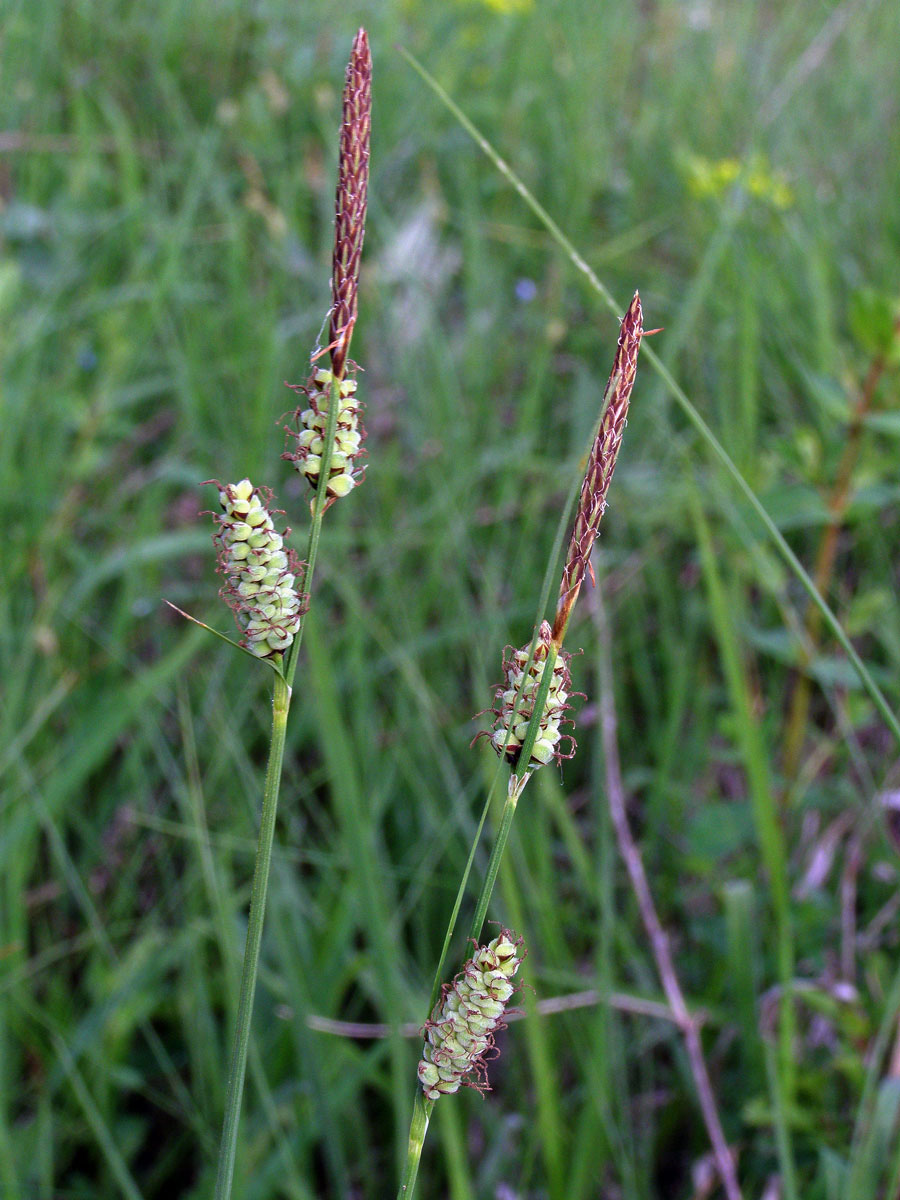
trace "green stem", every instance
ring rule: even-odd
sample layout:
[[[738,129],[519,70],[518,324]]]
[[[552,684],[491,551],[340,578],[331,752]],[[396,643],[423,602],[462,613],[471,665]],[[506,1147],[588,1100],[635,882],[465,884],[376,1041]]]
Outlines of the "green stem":
[[[734,719],[735,736],[744,765],[750,802],[762,858],[766,869],[773,908],[781,995],[779,1007],[779,1063],[781,1093],[788,1113],[793,1106],[795,1072],[795,1001],[793,990],[795,959],[792,926],[790,889],[785,838],[780,822],[767,765],[769,757],[762,733],[752,709],[751,694],[732,611],[718,567],[710,529],[699,500],[692,493],[690,502],[712,616]]]
[[[508,792],[501,818],[500,826],[494,843],[483,883],[477,901],[469,936],[477,945],[508,838],[519,798],[532,773],[526,769],[521,776],[510,774]],[[533,711],[519,755],[519,763],[529,763],[534,745],[537,739],[557,657],[557,645],[551,644],[548,648],[540,684],[535,695]]]
[[[534,633],[524,671],[528,674],[536,651],[541,621],[547,608],[559,558],[572,511],[581,486],[582,473],[580,466],[573,476],[573,482],[565,505],[562,509],[546,569],[534,621]],[[493,799],[494,791],[505,763],[501,759],[485,800],[468,859],[458,889],[435,974],[428,1010],[429,1017],[440,991],[445,961],[453,935],[482,833]],[[578,462],[585,461],[596,439],[602,419],[602,411]],[[521,694],[515,700],[510,727],[518,714],[523,698]],[[537,725],[532,739],[528,744],[529,756],[538,732]],[[538,690],[541,703],[546,699],[547,691]]]
[[[532,772],[525,771],[520,777],[511,773],[507,796],[486,872],[476,903],[475,913],[469,935],[470,941],[478,942],[519,799]],[[417,1085],[410,1127],[407,1158],[398,1194],[398,1200],[411,1200],[428,1125],[434,1102],[427,1099]],[[557,646],[550,645],[540,683],[535,696],[534,707],[519,758],[520,762],[528,763],[538,734],[557,656]],[[429,1010],[430,1017],[440,984],[444,954],[442,956],[432,992]],[[445,943],[445,952],[458,911],[461,898],[458,894]],[[467,875],[484,822],[483,814],[466,870]],[[530,667],[536,644],[536,633],[526,670]],[[522,699],[521,694],[516,701],[516,708]]]
[[[470,939],[478,941],[509,834],[518,800],[530,775],[526,773],[520,778],[513,775],[483,884],[476,902],[476,911],[470,930]],[[561,514],[544,577],[534,625],[534,633],[524,674],[530,670],[536,650],[541,620],[547,608],[556,568],[572,509],[580,490],[582,474],[580,468],[575,474],[566,504]],[[433,1103],[425,1098],[417,1083],[410,1129],[407,1159],[397,1200],[411,1198]],[[492,800],[494,785],[492,785],[486,800],[452,911],[435,975],[426,1019],[430,1018],[440,990],[445,962],[477,848]],[[541,682],[536,695],[533,712],[519,758],[519,762],[528,762],[538,735],[541,717],[549,690],[559,647],[557,643],[550,646]],[[602,418],[601,412],[584,452],[585,460],[596,438]],[[520,692],[514,704],[513,720],[518,712],[524,696]],[[498,776],[502,766],[502,761],[498,766]]]
[[[228,1083],[214,1200],[230,1200],[236,1153],[237,1139],[261,943],[285,743],[287,720],[300,647],[305,626],[305,612],[285,661],[283,674],[276,673],[273,700],[273,721],[263,799],[261,822],[252,886],[247,940],[244,953],[238,1012]],[[334,378],[332,385],[319,478],[313,506],[305,569],[297,584],[300,591],[310,593],[327,497],[327,487],[340,399],[340,378]]]
[[[507,843],[519,798],[530,776],[527,773],[520,777],[510,775],[508,793],[501,816],[501,820],[477,903],[470,930],[470,939],[477,944],[480,937],[487,910],[499,870],[501,859]]]
[[[416,1180],[423,1147],[434,1102],[427,1099],[421,1089],[417,1087],[410,1127],[407,1159],[396,1200],[411,1200]]]
[[[235,1161],[238,1128],[262,935],[267,887],[270,868],[285,741],[286,725],[290,702],[290,690],[282,678],[276,677],[274,690],[272,732],[263,798],[261,823],[252,885],[248,931],[243,963],[237,1022],[229,1078],[214,1200],[226,1200],[230,1197]]]
[[[513,820],[518,800],[530,775],[527,771],[521,778],[512,775],[504,808],[483,884],[476,902],[476,910],[470,930],[470,940],[478,942]],[[575,473],[566,505],[562,511],[544,577],[525,674],[530,670],[537,647],[539,625],[548,605],[556,568],[571,513],[580,491],[583,470],[579,468]],[[417,1085],[410,1131],[407,1161],[398,1197],[411,1197],[433,1102],[426,1100]],[[433,983],[428,1012],[429,1019],[440,991],[444,965],[473,862],[493,795],[493,784],[485,804],[452,911]],[[518,761],[528,763],[540,729],[540,721],[552,679],[553,670],[569,618],[549,648],[545,667],[535,699],[533,712]],[[597,436],[605,410],[604,405],[592,431],[583,456],[585,461]],[[523,699],[520,693],[514,704],[512,725]],[[419,69],[418,64],[401,48],[402,53]]]

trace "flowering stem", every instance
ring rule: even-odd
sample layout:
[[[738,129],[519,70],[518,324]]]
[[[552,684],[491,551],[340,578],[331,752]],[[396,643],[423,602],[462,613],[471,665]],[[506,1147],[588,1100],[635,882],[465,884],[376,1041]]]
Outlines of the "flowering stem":
[[[509,780],[508,792],[483,883],[477,901],[469,936],[477,945],[479,939],[515,814],[518,800],[532,773],[526,770],[521,776],[511,773]],[[557,656],[557,648],[551,644],[535,699],[533,712],[519,756],[519,763],[529,763],[532,751],[539,732],[543,713],[553,676],[553,669]]]
[[[564,570],[553,628],[546,622],[539,623],[527,654],[518,650],[508,664],[505,659],[506,689],[516,689],[510,712],[506,700],[497,721],[503,723],[490,738],[500,756],[510,755],[521,774],[511,773],[504,808],[476,905],[468,939],[477,947],[519,800],[532,771],[552,754],[559,740],[557,717],[554,742],[545,739],[536,757],[532,756],[547,719],[546,712],[568,622],[586,572],[598,526],[606,506],[606,498],[622,436],[643,332],[640,300],[637,291],[622,323],[614,365],[605,391],[603,411],[593,439]],[[411,1196],[430,1113],[424,1108],[427,1098],[417,1089],[410,1131],[407,1161],[399,1196]],[[444,958],[454,927],[462,895],[484,821],[483,815],[450,921],[431,996],[429,1014],[430,1020],[440,986]],[[525,703],[532,705],[524,738],[519,741],[516,718]],[[533,695],[529,695],[527,683],[533,666],[540,661],[541,674]],[[564,711],[565,696],[557,679],[555,695],[560,698],[559,718]],[[547,595],[543,595],[538,617],[544,611]],[[571,685],[564,668],[565,686]]]
[[[216,1181],[215,1200],[230,1200],[233,1178],[240,1113],[262,936],[267,890],[285,745],[286,728],[294,679],[305,622],[304,612],[294,639],[287,653],[283,674],[276,674],[273,698],[273,720],[263,798],[261,819],[252,886],[248,930],[243,960],[238,1012],[228,1081],[225,1112]],[[339,404],[340,378],[333,379],[319,480],[314,501],[304,573],[298,584],[299,592],[310,593],[327,497],[327,487]]]
[[[507,797],[503,809],[499,828],[492,850],[484,880],[476,905],[476,909],[470,929],[470,939],[477,943],[480,936],[489,903],[499,870],[501,859],[506,845],[519,798],[530,776],[526,773],[522,776],[510,775]]]
[[[536,758],[532,759],[542,728],[547,722],[546,712],[568,621],[584,577],[606,499],[625,422],[642,334],[642,314],[639,296],[636,292],[621,328],[614,366],[605,391],[603,413],[596,429],[564,571],[553,629],[541,619],[549,592],[549,572],[539,610],[539,622],[527,654],[518,650],[509,663],[504,659],[507,689],[516,689],[510,712],[504,699],[501,726],[490,739],[501,756],[509,755],[522,774],[510,773],[506,799],[488,865],[476,903],[469,939],[477,947],[521,793],[534,770],[554,751],[559,740],[557,717],[554,741],[544,741]],[[430,1100],[417,1088],[410,1130],[407,1160],[397,1200],[411,1197],[430,1114]],[[439,992],[444,958],[454,928],[462,896],[490,802],[489,795],[456,899],[430,1000],[429,1021]],[[532,705],[524,737],[520,742],[516,720],[525,703]],[[529,695],[528,682],[533,666],[540,662],[540,677],[533,695]],[[559,718],[564,711],[565,695],[557,678],[555,695],[559,700]],[[568,672],[564,670],[565,686],[570,686]]]
[[[505,802],[498,831],[478,898],[469,937],[477,945],[512,824],[519,798],[532,772],[525,771],[521,776],[510,775],[507,798]],[[434,1102],[426,1098],[421,1088],[417,1084],[410,1127],[407,1157],[398,1193],[397,1200],[411,1200],[423,1147]],[[557,654],[556,646],[551,646],[535,699],[533,712],[519,758],[519,762],[528,763],[539,732],[544,705],[550,688]],[[439,989],[443,965],[443,955],[436,976],[429,1007],[429,1018]],[[455,923],[457,908],[451,918],[451,927]],[[480,823],[475,842],[480,838],[482,827]]]
[[[273,698],[273,722],[263,798],[261,821],[252,886],[247,938],[243,961],[237,1021],[229,1075],[222,1140],[220,1150],[215,1193],[216,1200],[226,1200],[230,1197],[234,1168],[241,1101],[244,1082],[259,958],[285,740],[286,725],[290,702],[290,690],[282,677],[276,677]]]

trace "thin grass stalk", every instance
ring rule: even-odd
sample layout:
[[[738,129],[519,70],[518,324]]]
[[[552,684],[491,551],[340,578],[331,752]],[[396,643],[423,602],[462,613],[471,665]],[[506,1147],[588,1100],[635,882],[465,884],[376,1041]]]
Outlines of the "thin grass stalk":
[[[57,822],[48,806],[42,790],[34,784],[31,795],[53,859],[73,896],[95,941],[110,964],[118,964],[119,957],[93,900],[74,863]],[[138,1025],[159,1068],[169,1081],[183,1117],[195,1130],[205,1153],[214,1153],[215,1141],[182,1080],[159,1034],[148,1019],[144,1018]],[[196,650],[188,637],[185,655],[186,662]]]
[[[510,774],[507,797],[502,811],[500,823],[482,886],[478,897],[468,939],[478,942],[496,881],[517,808],[518,801],[531,775],[518,776]],[[542,700],[540,691],[535,704],[536,714],[532,719],[529,728],[529,734],[524,745],[529,752],[533,746],[540,723],[540,707]],[[548,658],[548,669],[544,671],[548,678],[548,686],[543,696],[544,700],[549,689],[549,675],[553,667]]]
[[[497,772],[488,791],[467,861],[458,889],[435,974],[429,1004],[430,1013],[439,994],[445,963],[477,850],[492,802],[496,785],[503,770],[504,760],[497,764]],[[534,620],[535,634],[530,648],[528,667],[533,660],[542,614],[547,610],[555,574],[555,566],[560,554],[569,520],[580,487],[581,475],[574,479],[559,519],[543,580]],[[594,444],[603,416],[602,412],[591,435],[589,446]],[[588,448],[580,461],[590,456]]]
[[[282,772],[286,729],[296,668],[307,614],[302,611],[298,628],[288,652],[282,673],[277,671],[273,691],[273,715],[258,844],[253,877],[247,939],[243,959],[239,1005],[230,1067],[214,1200],[229,1200],[232,1187],[240,1113],[255,992],[279,791]],[[315,495],[304,569],[298,578],[298,591],[310,593],[321,534],[322,522],[328,499],[327,487],[339,407],[340,377],[333,378],[322,456],[321,472]]]
[[[780,1181],[783,1191],[784,1200],[800,1200],[787,1108],[785,1102],[778,1068],[776,1048],[764,1039],[763,1047],[766,1070],[773,1111],[773,1125],[778,1162],[780,1170]]]
[[[762,859],[767,873],[775,922],[776,949],[781,993],[779,1004],[779,1065],[785,1100],[789,1108],[793,1102],[795,1067],[795,1015],[793,991],[795,958],[786,847],[766,766],[766,756],[756,720],[750,708],[749,687],[744,670],[737,636],[716,562],[710,531],[700,503],[694,498],[691,505],[702,565],[708,589],[711,614],[731,703],[736,719],[736,737],[744,764],[750,801]]]
[[[124,1200],[142,1200],[141,1192],[129,1170],[116,1139],[105,1120],[85,1081],[69,1048],[57,1031],[49,1026],[57,1055],[83,1112],[86,1121],[90,1125],[110,1172]]]
[[[426,1097],[417,1081],[410,1125],[407,1156],[396,1200],[411,1200],[414,1190],[430,1119],[435,1102]]]
[[[371,91],[371,62],[365,30],[359,30],[354,43],[345,83],[336,204],[336,233],[333,260],[332,301],[332,379],[320,470],[313,503],[305,566],[299,577],[298,592],[311,592],[324,514],[329,504],[328,485],[340,405],[340,390],[356,317],[356,298],[366,210]],[[298,628],[281,669],[277,669],[273,692],[273,714],[259,834],[252,886],[247,938],[243,959],[239,1004],[230,1067],[214,1200],[230,1200],[236,1154],[238,1131],[262,935],[292,686],[305,627],[306,610],[301,612]],[[334,324],[343,316],[343,324]]]
[[[476,903],[475,912],[468,937],[478,943],[519,798],[530,776],[527,769],[520,778],[510,772],[506,799],[485,876]],[[408,1200],[412,1197],[431,1114],[435,1102],[427,1098],[417,1083],[410,1127],[407,1156],[396,1200]],[[527,764],[539,733],[544,704],[549,693],[557,650],[557,646],[551,645],[543,675],[535,699],[534,708],[519,759]],[[491,798],[489,794],[476,835],[445,938],[442,954],[435,976],[428,1011],[430,1017],[441,983],[444,962],[461,903],[463,892],[484,824]],[[540,612],[544,611],[550,588],[551,562]],[[530,667],[537,642],[537,629],[527,662]],[[516,703],[521,704],[521,695]]]
[[[838,619],[739,469],[668,368],[648,346],[644,353],[650,364],[660,377],[690,423],[706,444],[758,518],[782,559],[820,613],[827,627],[843,650],[867,693],[900,747],[900,722],[891,709],[884,695],[853,646]],[[398,50],[522,198],[525,203],[592,288],[612,311],[619,312],[621,307],[565,234],[516,173],[505,161],[422,64],[405,47]]]
[[[813,578],[816,587],[823,596],[828,591],[837,554],[839,534],[846,516],[854,468],[856,464],[865,423],[879,384],[888,364],[887,353],[879,352],[871,362],[853,408],[844,446],[827,503],[829,519],[821,538],[816,557]],[[795,780],[807,725],[808,713],[813,684],[808,669],[820,642],[822,613],[808,601],[804,622],[808,644],[804,652],[791,697],[782,758],[784,773],[789,783]],[[900,320],[895,327],[896,336],[900,337]]]
[[[531,758],[545,721],[545,711],[554,679],[554,669],[561,652],[562,640],[588,566],[591,550],[603,512],[625,422],[643,330],[640,300],[637,292],[622,324],[614,365],[606,387],[601,415],[594,433],[563,574],[553,630],[539,622],[549,596],[551,572],[558,553],[555,547],[545,580],[535,631],[522,671],[526,676],[534,662],[539,641],[544,655],[541,678],[531,700],[532,710],[524,738],[516,751],[515,765],[509,776],[507,794],[486,872],[477,898],[469,938],[477,947],[521,794],[538,764]],[[418,1086],[415,1093],[406,1160],[397,1199],[412,1196],[433,1105]],[[428,1006],[430,1015],[441,983],[443,964],[490,801],[489,795],[456,899]],[[496,745],[502,761],[506,758],[518,710],[526,701],[524,684],[517,692],[507,724],[505,741]]]
[[[273,716],[259,835],[252,887],[247,940],[244,953],[238,1014],[230,1067],[215,1195],[215,1200],[229,1200],[233,1178],[239,1120],[255,991],[279,791],[282,772],[286,729],[294,679],[306,618],[303,611],[298,629],[287,655],[283,674],[276,673],[273,694]],[[310,592],[316,563],[323,519],[328,500],[327,487],[339,407],[340,377],[333,378],[322,458],[322,467],[315,495],[304,569],[299,577],[299,592]]]
[[[188,791],[186,811],[197,847],[207,904],[213,915],[228,993],[239,994],[238,964],[230,928],[230,915],[221,883],[216,872],[202,792],[200,769],[186,691],[182,683],[178,685],[179,722],[182,727],[190,784]],[[275,1102],[265,1076],[259,1052],[251,1041],[248,1051],[248,1068],[278,1147],[285,1174],[286,1187],[294,1196],[303,1194],[303,1188],[287,1137],[279,1119]]]
[[[273,714],[259,834],[252,885],[247,937],[242,966],[238,1012],[230,1066],[216,1185],[215,1200],[226,1200],[230,1197],[236,1153],[237,1139],[261,943],[286,734],[294,678],[306,620],[304,611],[285,663],[284,674],[276,673],[273,691]],[[307,592],[311,589],[327,498],[327,482],[337,420],[340,379],[334,378],[322,457],[322,470],[314,501],[305,568],[300,577],[299,592]]]
[[[849,1158],[849,1174],[847,1182],[847,1196],[855,1198],[860,1177],[867,1128],[876,1117],[879,1085],[885,1081],[885,1063],[892,1037],[900,1037],[897,1028],[897,1021],[900,1014],[900,968],[893,978],[880,1024],[875,1038],[867,1052],[867,1070],[862,1092],[855,1116]],[[887,1197],[896,1198],[897,1192],[895,1188],[883,1194]],[[900,1146],[898,1146],[898,1158],[896,1174],[900,1176]],[[886,1073],[889,1079],[892,1073],[889,1067]]]
[[[439,993],[447,954],[455,929],[474,859],[491,806],[496,786],[503,770],[504,760],[500,760],[492,783],[488,791],[464,871],[458,889],[435,974],[429,1005],[429,1013],[433,1007]],[[542,617],[547,609],[555,576],[556,564],[559,558],[572,510],[581,487],[581,476],[577,475],[574,479],[560,516],[546,567],[533,623],[535,632],[531,645],[526,670],[533,660],[538,638],[538,631]],[[584,454],[578,461],[584,461],[589,457],[590,447],[594,445],[604,414],[602,410]]]
[[[263,798],[261,820],[252,885],[248,929],[243,961],[237,1019],[229,1073],[222,1138],[217,1172],[215,1200],[227,1200],[231,1193],[236,1153],[237,1139],[261,943],[286,732],[286,725],[290,703],[290,691],[284,679],[278,675],[274,683],[272,728]]]
[[[398,1193],[398,1200],[412,1197],[434,1101],[427,1098],[418,1083],[415,1090],[406,1159]],[[518,797],[527,779],[526,774],[513,801],[508,793],[483,885],[476,904],[476,911],[470,930],[470,938],[478,942],[504,848],[507,842]],[[493,785],[486,799],[452,910],[434,978],[428,1006],[428,1015],[432,1012],[440,991],[444,967],[475,856],[494,794]],[[543,698],[539,691],[524,748],[530,754],[537,736],[543,703],[549,690],[552,667],[551,663]],[[550,591],[552,571],[562,539],[567,506],[548,569],[538,615],[545,610]],[[532,661],[537,640],[536,632],[527,665]],[[510,774],[510,786],[516,777]]]

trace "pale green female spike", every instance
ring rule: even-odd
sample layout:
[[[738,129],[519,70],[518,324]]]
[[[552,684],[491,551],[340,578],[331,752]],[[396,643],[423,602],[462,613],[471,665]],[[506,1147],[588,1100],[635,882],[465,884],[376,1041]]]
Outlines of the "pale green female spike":
[[[302,389],[307,401],[306,407],[295,410],[296,429],[287,429],[288,443],[294,442],[294,448],[287,451],[283,457],[292,462],[313,488],[317,489],[334,378],[331,370],[320,368],[315,371]],[[343,378],[338,385],[339,403],[327,487],[329,504],[346,495],[364,480],[364,470],[356,464],[361,455],[365,432],[360,420],[361,406],[357,394],[357,381],[352,378]]]
[[[470,1086],[480,1091],[487,1090],[486,1067],[488,1053],[494,1048],[494,1034],[501,1026],[506,1006],[516,988],[512,981],[524,957],[521,940],[506,928],[500,935],[476,952],[453,982],[444,986],[440,1000],[425,1027],[426,1039],[418,1070],[418,1077],[427,1098],[431,1100],[456,1092],[462,1086]]]
[[[305,597],[297,592],[295,584],[301,565],[292,551],[284,551],[283,535],[275,529],[269,506],[271,495],[268,489],[256,490],[248,479],[232,485],[217,485],[223,514],[214,516],[216,528],[213,539],[218,548],[218,570],[226,580],[220,593],[232,609],[243,634],[241,645],[258,657],[280,656],[291,644],[299,628],[301,616],[305,609]]]
[[[551,626],[545,621],[541,626],[531,663],[526,672],[529,656],[529,646],[513,651],[508,647],[503,661],[503,682],[495,690],[494,723],[489,738],[498,755],[504,755],[516,768],[534,709],[535,699],[541,684],[551,643]],[[568,710],[572,684],[568,666],[569,655],[561,650],[556,657],[549,689],[540,719],[540,726],[527,768],[530,772],[554,759],[572,758],[575,745],[572,735],[563,732],[561,726],[573,724],[565,715]]]

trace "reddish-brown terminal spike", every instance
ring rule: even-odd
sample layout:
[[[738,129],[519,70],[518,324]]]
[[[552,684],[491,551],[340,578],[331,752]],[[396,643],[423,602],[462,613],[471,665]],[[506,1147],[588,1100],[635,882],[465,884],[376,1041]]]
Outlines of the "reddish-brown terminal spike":
[[[332,372],[337,379],[343,378],[346,357],[357,314],[357,298],[361,254],[364,240],[367,200],[371,114],[371,85],[372,65],[366,31],[360,28],[354,42],[347,70],[343,97],[336,205],[330,333]]]
[[[590,454],[563,573],[552,635],[555,644],[560,645],[573,607],[585,575],[601,517],[606,507],[606,500],[626,422],[630,397],[635,378],[638,354],[643,333],[641,302],[636,291],[631,304],[622,322],[614,363],[605,394],[606,405],[601,425]]]

